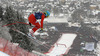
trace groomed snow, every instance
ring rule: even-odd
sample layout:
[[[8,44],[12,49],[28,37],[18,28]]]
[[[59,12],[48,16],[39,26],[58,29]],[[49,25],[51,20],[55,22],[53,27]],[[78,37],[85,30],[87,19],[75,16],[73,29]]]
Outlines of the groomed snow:
[[[61,38],[54,44],[54,47],[51,47],[51,48],[47,54],[47,55],[52,56],[56,56],[59,55],[57,56],[62,55],[66,53],[67,53],[70,47],[73,43],[74,39],[76,38],[77,34],[69,33],[64,33],[66,34],[62,34]]]
[[[65,33],[67,34],[63,34],[60,39],[60,41],[59,39],[57,43],[60,44],[64,44],[68,47],[70,47],[72,44],[77,35],[75,34],[69,33]]]
[[[0,56],[11,56],[5,53],[0,51]]]
[[[50,17],[44,20],[45,21],[49,23],[68,23],[67,18],[55,18],[51,17],[50,19]]]

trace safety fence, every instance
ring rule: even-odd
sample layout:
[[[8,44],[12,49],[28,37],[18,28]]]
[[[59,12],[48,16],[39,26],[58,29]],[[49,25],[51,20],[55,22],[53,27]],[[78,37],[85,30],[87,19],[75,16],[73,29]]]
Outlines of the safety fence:
[[[17,45],[14,44],[9,41],[2,38],[0,38],[0,51],[1,51],[11,56],[39,56],[35,54],[27,51],[23,49]]]

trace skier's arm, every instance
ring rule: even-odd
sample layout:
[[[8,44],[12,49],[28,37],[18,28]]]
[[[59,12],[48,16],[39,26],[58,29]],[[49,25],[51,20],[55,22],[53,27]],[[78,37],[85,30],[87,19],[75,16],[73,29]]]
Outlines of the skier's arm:
[[[42,17],[41,20],[41,29],[43,29],[43,23],[45,16],[45,15],[40,16]]]

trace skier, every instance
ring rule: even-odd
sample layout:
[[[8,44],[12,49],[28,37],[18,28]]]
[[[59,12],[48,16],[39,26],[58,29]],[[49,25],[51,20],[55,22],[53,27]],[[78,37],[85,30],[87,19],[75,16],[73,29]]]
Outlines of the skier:
[[[31,27],[31,24],[35,26],[32,30],[28,35],[34,37],[33,33],[35,33],[35,31],[39,29],[40,27],[42,32],[43,30],[43,24],[44,18],[47,18],[50,14],[50,12],[48,11],[43,12],[45,13],[41,12],[35,12],[35,13],[30,15],[28,18],[28,20]],[[41,19],[41,21],[39,22],[36,20]]]

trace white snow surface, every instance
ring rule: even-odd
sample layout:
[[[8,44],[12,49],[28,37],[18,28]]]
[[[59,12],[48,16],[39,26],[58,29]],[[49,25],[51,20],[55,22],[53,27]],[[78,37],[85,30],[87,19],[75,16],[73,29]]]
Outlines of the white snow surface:
[[[11,56],[5,53],[0,51],[0,56]]]
[[[52,30],[57,31],[59,30],[54,26],[53,26],[48,29]]]
[[[59,56],[65,54],[66,54],[66,51],[67,53],[70,47],[73,43],[74,39],[76,38],[77,34],[71,33],[64,33],[64,35],[63,33],[61,37],[54,45],[54,47],[51,47],[51,48],[47,54],[46,52],[47,55],[52,56]]]
[[[48,17],[48,18],[43,21],[45,21],[49,23],[68,23],[67,18],[58,18]]]

